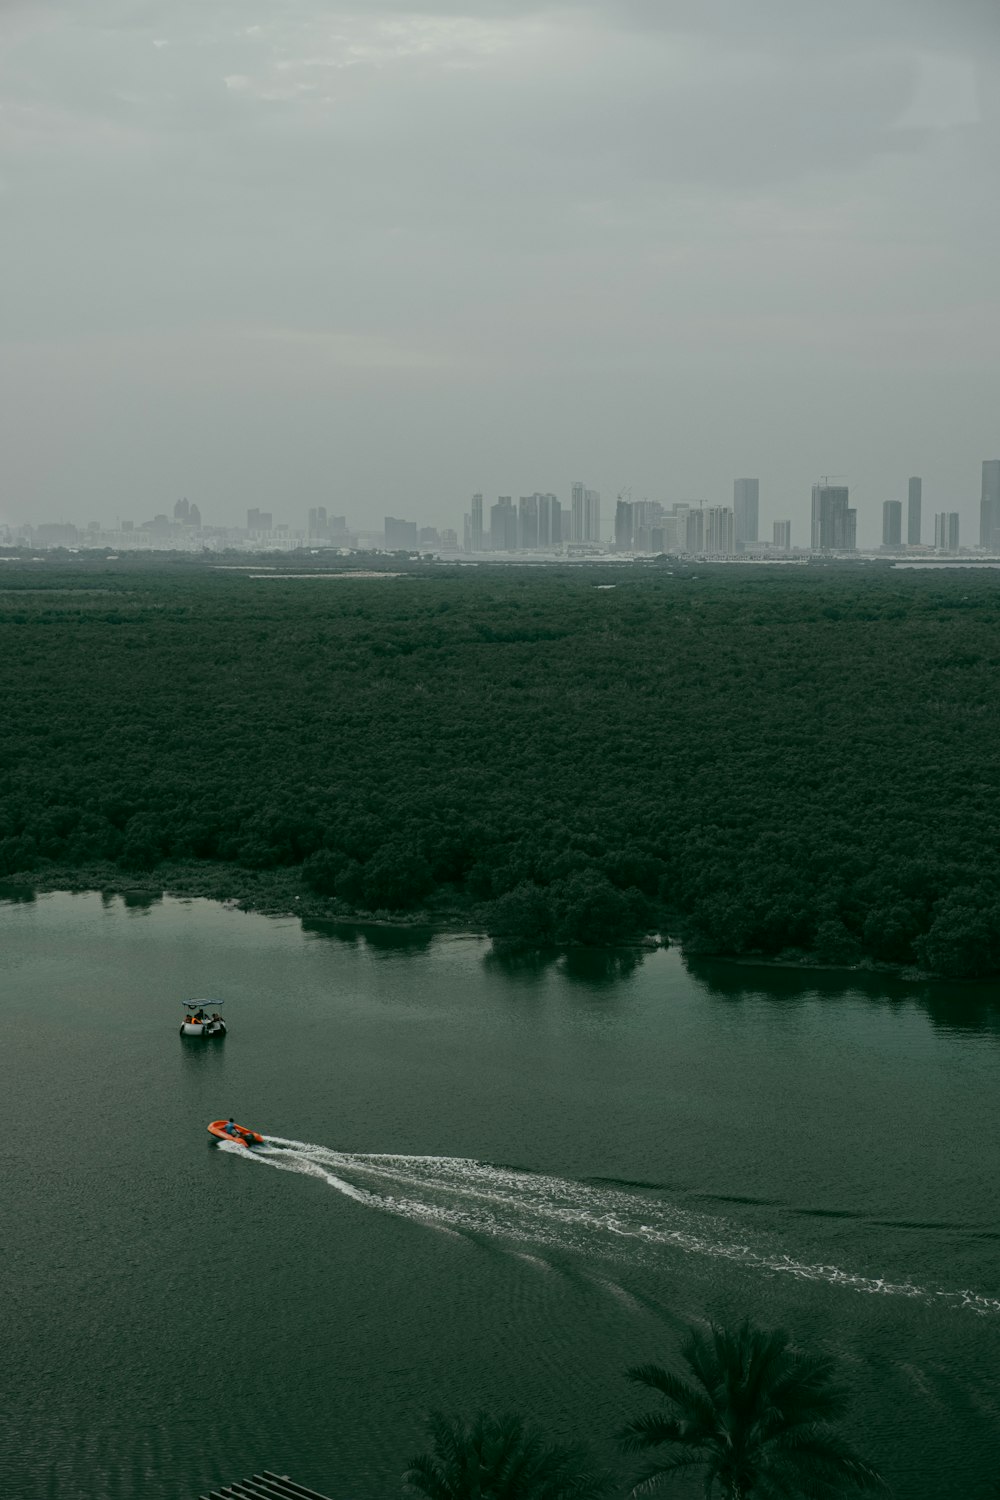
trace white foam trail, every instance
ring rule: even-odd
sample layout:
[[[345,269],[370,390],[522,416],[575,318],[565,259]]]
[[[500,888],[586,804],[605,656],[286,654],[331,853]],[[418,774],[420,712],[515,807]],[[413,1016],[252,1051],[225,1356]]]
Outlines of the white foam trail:
[[[649,1262],[652,1254],[671,1250],[727,1260],[766,1274],[788,1275],[801,1280],[823,1282],[865,1294],[902,1297],[969,1308],[981,1314],[1000,1314],[1000,1300],[968,1290],[933,1290],[909,1281],[861,1275],[831,1264],[809,1263],[757,1243],[725,1219],[693,1212],[647,1192],[600,1187],[549,1176],[517,1171],[463,1158],[339,1152],[320,1145],[268,1135],[264,1147],[251,1150],[221,1142],[222,1148],[262,1164],[315,1177],[358,1203],[453,1232],[482,1234],[516,1243],[609,1258]]]

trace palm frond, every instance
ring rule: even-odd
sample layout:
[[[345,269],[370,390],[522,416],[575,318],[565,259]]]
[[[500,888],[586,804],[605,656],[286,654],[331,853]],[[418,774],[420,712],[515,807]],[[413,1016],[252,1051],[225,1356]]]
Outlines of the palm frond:
[[[732,1490],[762,1500],[827,1500],[847,1487],[871,1493],[886,1488],[876,1470],[860,1459],[829,1423],[843,1412],[846,1398],[831,1358],[798,1350],[784,1329],[760,1329],[746,1319],[735,1328],[691,1328],[680,1350],[692,1377],[689,1381],[658,1365],[637,1366],[626,1372],[629,1379],[661,1394],[667,1410],[642,1414],[629,1421],[616,1435],[623,1449],[634,1452],[662,1446],[668,1452],[662,1463],[649,1465],[636,1483],[633,1495],[656,1486],[665,1474],[702,1462],[706,1467],[706,1495],[718,1484],[724,1494]]]
[[[410,1459],[409,1464],[402,1477],[404,1491],[425,1496],[429,1500],[454,1500],[454,1496],[438,1464],[432,1456],[425,1454],[419,1454]]]
[[[480,1410],[469,1420],[432,1411],[426,1422],[432,1450],[413,1458],[402,1480],[409,1494],[423,1496],[427,1500],[606,1500],[612,1484],[609,1472],[596,1466],[585,1447],[549,1443],[544,1434],[515,1412],[495,1414]]]
[[[858,1455],[851,1445],[834,1430],[824,1424],[816,1424],[812,1429],[790,1431],[775,1439],[771,1446],[776,1464],[791,1464],[802,1474],[811,1476],[815,1481],[831,1483],[842,1491],[846,1483],[859,1491],[871,1493],[885,1492],[888,1487],[882,1475]]]
[[[699,1424],[690,1424],[671,1416],[654,1412],[643,1414],[633,1419],[619,1430],[615,1437],[625,1452],[637,1452],[663,1444],[686,1444],[692,1441],[699,1447],[710,1437],[704,1433]]]
[[[714,1426],[715,1409],[711,1399],[694,1385],[659,1365],[644,1365],[629,1368],[626,1372],[626,1378],[659,1393],[673,1409],[670,1415],[688,1423],[701,1425],[709,1432]]]
[[[701,1452],[696,1451],[688,1453],[680,1453],[672,1455],[658,1462],[647,1465],[640,1473],[632,1487],[628,1492],[629,1498],[647,1494],[657,1489],[662,1481],[671,1474],[697,1466],[705,1462],[705,1455]]]

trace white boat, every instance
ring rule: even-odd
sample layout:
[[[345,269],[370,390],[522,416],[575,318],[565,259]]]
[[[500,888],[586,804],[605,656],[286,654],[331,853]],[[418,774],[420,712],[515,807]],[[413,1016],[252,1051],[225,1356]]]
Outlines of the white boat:
[[[224,1002],[220,1000],[194,999],[185,1002],[185,1017],[180,1027],[180,1036],[211,1038],[218,1038],[224,1036],[227,1030],[226,1024],[217,1008]]]

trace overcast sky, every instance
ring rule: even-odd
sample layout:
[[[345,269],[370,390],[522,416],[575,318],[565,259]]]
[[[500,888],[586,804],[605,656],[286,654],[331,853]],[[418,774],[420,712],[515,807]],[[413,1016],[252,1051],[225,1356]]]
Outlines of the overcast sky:
[[[0,521],[144,519],[186,494],[212,524],[240,524],[252,504],[297,527],[319,503],[359,526],[380,526],[385,512],[459,529],[469,495],[554,491],[567,500],[572,479],[602,490],[606,530],[620,489],[637,498],[731,502],[734,476],[760,476],[762,522],[791,515],[794,541],[806,542],[809,488],[820,474],[846,475],[859,511],[859,541],[879,542],[883,499],[905,497],[907,475],[923,475],[925,541],[936,509],[960,509],[964,541],[977,541],[981,459],[1000,456],[1000,10],[994,0],[430,0],[365,0],[346,6],[299,0],[0,0],[0,195],[4,248]]]

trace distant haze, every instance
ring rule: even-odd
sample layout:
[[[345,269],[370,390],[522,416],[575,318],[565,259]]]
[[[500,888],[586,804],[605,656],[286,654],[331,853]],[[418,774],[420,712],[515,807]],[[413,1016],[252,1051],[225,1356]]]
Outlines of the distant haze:
[[[925,542],[937,510],[959,510],[964,542],[977,540],[981,460],[1000,456],[1000,7],[995,0],[675,0],[426,0],[421,6],[370,0],[343,8],[305,0],[9,0],[0,9],[0,198],[5,222],[0,522],[143,520],[188,495],[209,525],[241,524],[252,505],[300,527],[310,506],[325,505],[357,528],[380,528],[385,513],[460,530],[470,494],[568,493],[574,478],[603,491],[605,530],[619,489],[639,500],[731,502],[734,477],[759,475],[762,536],[776,517],[792,517],[794,541],[807,542],[810,485],[825,473],[849,483],[862,546],[880,542],[883,499],[906,499],[907,476],[922,474]]]

